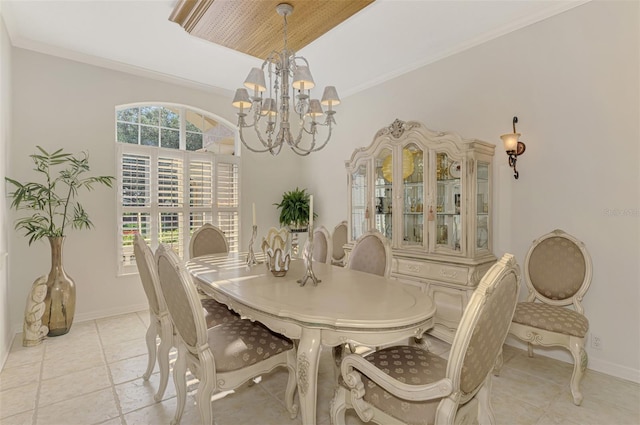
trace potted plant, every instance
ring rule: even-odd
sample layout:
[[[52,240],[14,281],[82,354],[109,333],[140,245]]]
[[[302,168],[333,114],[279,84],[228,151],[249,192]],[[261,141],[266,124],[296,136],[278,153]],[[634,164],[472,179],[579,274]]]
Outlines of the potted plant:
[[[42,286],[45,275],[34,282],[25,314],[25,328],[24,345],[34,345],[42,341],[45,326],[50,337],[66,334],[72,325],[75,308],[75,284],[66,274],[62,265],[62,248],[64,239],[69,228],[81,229],[94,227],[84,208],[76,199],[82,189],[90,191],[97,185],[113,186],[114,176],[85,176],[90,170],[87,152],[75,156],[60,149],[50,153],[38,145],[38,153],[30,155],[35,165],[34,169],[42,178],[43,182],[22,182],[6,177],[6,181],[16,189],[8,194],[12,200],[10,208],[29,211],[31,214],[17,220],[15,228],[24,231],[30,245],[34,242],[46,237],[50,241],[51,251],[51,269],[46,279],[46,297],[41,301]]]
[[[273,203],[280,211],[279,221],[282,226],[287,226],[293,231],[306,231],[309,219],[309,195],[305,189],[300,190],[297,186],[296,189],[288,192],[284,192],[280,203]],[[318,216],[314,211],[314,219]]]

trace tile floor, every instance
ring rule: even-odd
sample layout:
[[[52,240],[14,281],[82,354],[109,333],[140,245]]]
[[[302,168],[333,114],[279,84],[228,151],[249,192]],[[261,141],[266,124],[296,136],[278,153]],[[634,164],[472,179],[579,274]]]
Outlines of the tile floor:
[[[175,410],[175,394],[171,379],[163,401],[154,404],[153,395],[158,383],[158,370],[147,383],[140,377],[146,367],[147,358],[144,337],[148,320],[146,311],[75,324],[68,335],[49,339],[37,347],[23,348],[19,334],[0,375],[0,425],[15,425],[27,424],[48,425],[102,424],[107,425],[168,424]],[[540,425],[545,424],[608,424],[615,425],[640,424],[640,385],[588,370],[583,382],[584,402],[580,408],[572,404],[568,384],[572,369],[572,365],[543,357],[528,358],[523,351],[506,346],[504,367],[500,377],[494,378],[492,401],[498,424]],[[300,424],[300,418],[290,420],[282,402],[287,374],[283,369],[266,376],[256,385],[244,387],[214,402],[214,420],[217,425],[277,425]],[[319,425],[329,425],[329,402],[333,394],[334,379],[328,349],[321,358],[317,417]],[[182,424],[198,424],[199,418],[191,391]],[[446,356],[448,345],[433,340],[431,350]],[[350,412],[348,423],[354,425],[362,423]],[[198,388],[195,382],[189,388]]]

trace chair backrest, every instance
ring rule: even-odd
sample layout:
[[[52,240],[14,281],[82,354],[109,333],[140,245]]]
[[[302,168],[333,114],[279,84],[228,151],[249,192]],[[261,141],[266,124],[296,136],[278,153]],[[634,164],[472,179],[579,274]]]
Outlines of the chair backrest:
[[[507,335],[516,307],[520,285],[520,270],[513,255],[505,254],[485,275],[474,292],[464,312],[453,341],[445,375],[453,381],[453,394],[460,392],[461,396],[460,405],[465,403],[474,396],[493,369]]]
[[[226,237],[221,229],[208,223],[206,223],[196,230],[191,237],[189,248],[189,254],[191,259],[200,256],[221,253],[225,253],[229,252],[229,245]]]
[[[207,331],[205,319],[197,289],[184,265],[173,250],[163,243],[157,250],[155,256],[160,284],[166,305],[177,333],[190,352],[197,353],[197,348],[207,343]]]
[[[339,262],[343,260],[345,256],[344,246],[347,242],[347,221],[342,221],[334,228],[333,233],[331,237],[332,247],[332,261]]]
[[[537,300],[548,304],[564,306],[572,304],[579,313],[584,313],[581,301],[590,286],[592,275],[592,260],[584,244],[574,237],[561,230],[555,230],[535,240],[529,250],[525,259],[525,274],[527,287],[529,291],[527,302]]]
[[[161,312],[166,311],[166,307],[164,300],[159,292],[160,289],[157,272],[153,253],[141,235],[138,232],[134,237],[134,251],[135,259],[138,270],[145,294],[148,300],[149,308],[154,315],[159,316]]]
[[[320,226],[315,228],[313,234],[313,260],[318,262],[327,263],[331,263],[331,252],[332,254],[331,238],[329,232],[324,226]]]
[[[389,277],[390,273],[392,256],[389,242],[381,233],[376,230],[371,230],[360,236],[355,243],[348,260],[347,269],[357,270],[382,276]]]
[[[280,228],[270,227],[268,231],[262,242],[263,251],[266,251],[264,244],[266,243],[274,252],[278,247],[283,251],[281,252],[286,252],[289,244],[289,230],[286,228]]]

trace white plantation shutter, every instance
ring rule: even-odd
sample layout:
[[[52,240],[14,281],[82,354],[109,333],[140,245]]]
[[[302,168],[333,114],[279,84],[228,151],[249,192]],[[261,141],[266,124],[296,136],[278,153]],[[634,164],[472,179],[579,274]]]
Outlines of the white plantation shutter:
[[[225,156],[218,157],[216,165],[216,201],[218,225],[227,238],[229,245],[230,251],[239,251],[239,171],[238,158]]]
[[[189,226],[190,236],[198,228],[207,223],[213,223],[213,184],[214,180],[213,169],[214,165],[212,156],[210,154],[200,155],[192,154],[189,164],[189,209],[190,213]]]
[[[118,226],[118,274],[137,273],[133,251],[133,238],[136,233],[140,233],[154,250],[161,243],[170,245],[180,257],[186,259],[191,234],[205,223],[210,223],[221,228],[229,240],[230,251],[239,250],[239,158],[232,155],[215,155],[209,152],[194,151],[184,130],[180,130],[180,139],[167,137],[168,142],[146,146],[140,142],[138,127],[142,127],[142,119],[138,115],[146,115],[147,108],[143,105],[116,109],[116,145],[118,176],[117,206]],[[189,108],[165,105],[159,109],[158,121],[160,126],[174,129],[183,128]],[[215,119],[206,116],[209,127],[216,123]]]

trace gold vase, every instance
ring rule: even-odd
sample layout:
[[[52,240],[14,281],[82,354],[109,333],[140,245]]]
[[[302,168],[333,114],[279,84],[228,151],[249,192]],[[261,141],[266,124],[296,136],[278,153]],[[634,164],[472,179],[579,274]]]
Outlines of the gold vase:
[[[62,263],[62,254],[64,237],[49,237],[51,249],[51,269],[48,276],[47,283],[47,295],[45,299],[45,311],[42,320],[44,325],[48,326],[49,330],[48,336],[50,337],[63,335],[69,332],[74,318],[76,298],[76,290],[74,281],[65,273]]]

